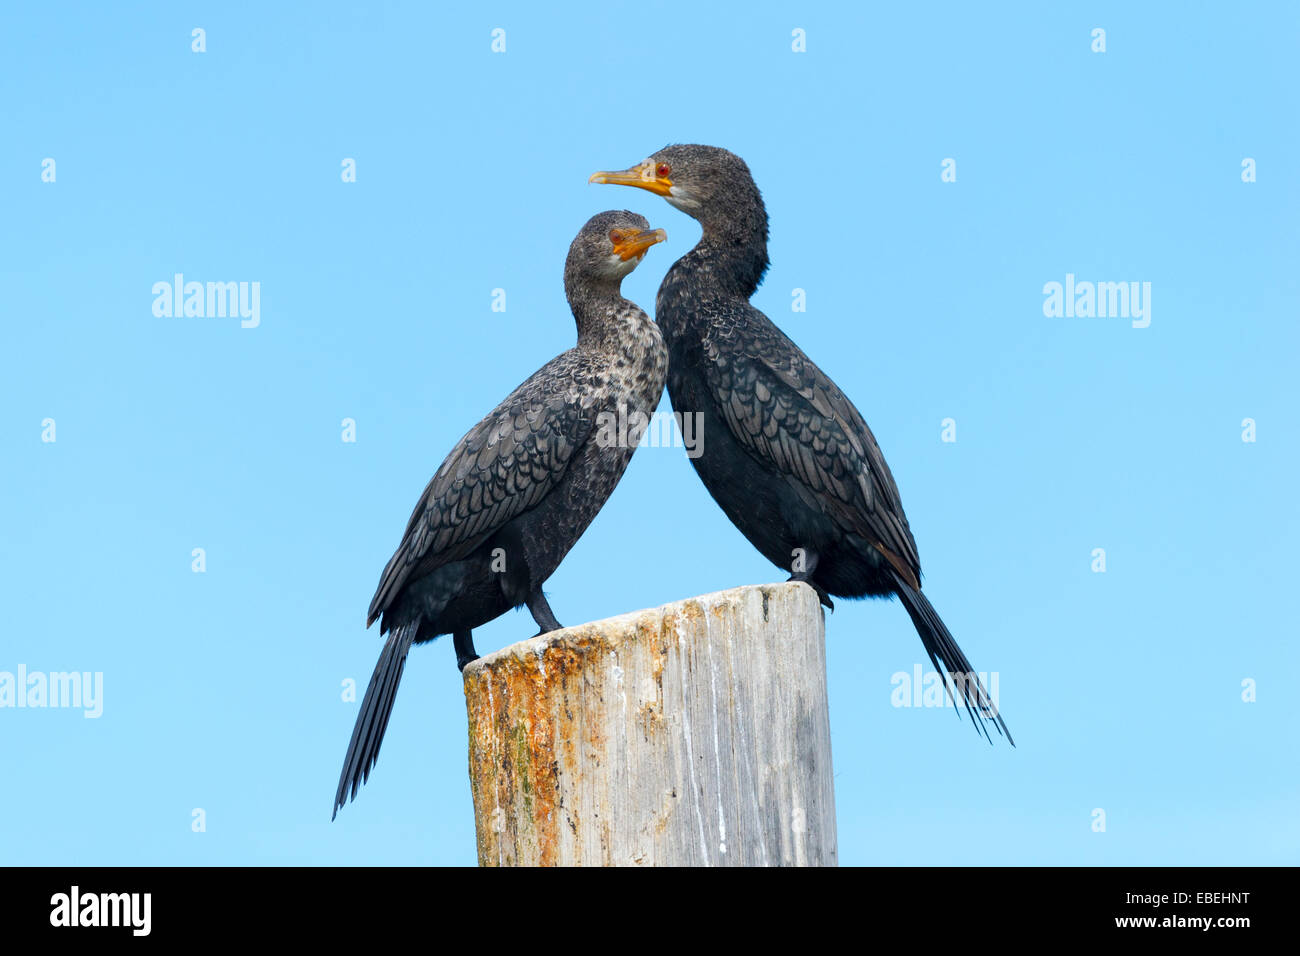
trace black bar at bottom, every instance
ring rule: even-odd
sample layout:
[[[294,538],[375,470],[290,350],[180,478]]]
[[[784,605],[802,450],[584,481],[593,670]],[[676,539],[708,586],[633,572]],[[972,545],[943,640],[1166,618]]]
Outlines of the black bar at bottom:
[[[687,925],[704,920],[733,942],[748,931],[766,933],[783,924],[841,933],[867,944],[877,933],[962,945],[1030,938],[1129,937],[1182,943],[1196,936],[1227,944],[1257,931],[1287,932],[1295,870],[1282,868],[1127,868],[843,869],[781,874],[753,871],[596,874],[585,870],[492,872],[481,870],[284,868],[10,868],[0,871],[0,924],[7,943],[35,937],[54,942],[61,935],[86,944],[110,937],[216,941],[292,937],[295,943],[387,940],[393,934],[426,932],[467,920],[506,946],[512,936],[568,923],[583,936],[605,921],[632,947],[663,944]],[[455,943],[452,937],[432,936],[431,947]],[[599,944],[589,935],[582,948]]]

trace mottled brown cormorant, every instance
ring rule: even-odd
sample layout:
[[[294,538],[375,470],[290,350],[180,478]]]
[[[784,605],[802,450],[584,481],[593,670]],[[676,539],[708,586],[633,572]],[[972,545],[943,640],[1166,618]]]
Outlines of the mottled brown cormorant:
[[[870,429],[849,399],[790,339],[749,302],[768,266],[768,221],[761,195],[744,161],[727,150],[699,145],[672,145],[626,171],[595,173],[589,181],[639,187],[660,196],[702,224],[700,243],[673,265],[658,291],[655,314],[669,349],[668,391],[676,413],[703,413],[704,453],[691,459],[705,486],[733,523],[765,557],[815,588],[826,607],[833,607],[829,595],[851,598],[897,594],[908,611],[935,669],[952,677],[978,730],[977,710],[1011,739],[1003,720],[957,643],[921,590],[921,571],[916,546],[893,478]]]
[[[657,405],[665,383],[668,356],[660,331],[643,310],[620,295],[620,282],[666,234],[635,213],[608,211],[588,220],[570,246],[564,270],[565,291],[579,330],[577,345],[544,365],[462,438],[420,496],[397,550],[385,568],[368,612],[367,627],[382,616],[381,632],[388,635],[358,714],[336,793],[334,813],[358,790],[376,761],[410,646],[451,633],[460,669],[477,657],[470,632],[515,607],[526,604],[542,634],[560,628],[541,588],[611,495],[628,464],[644,426]],[[624,447],[612,440],[611,416],[627,416]]]

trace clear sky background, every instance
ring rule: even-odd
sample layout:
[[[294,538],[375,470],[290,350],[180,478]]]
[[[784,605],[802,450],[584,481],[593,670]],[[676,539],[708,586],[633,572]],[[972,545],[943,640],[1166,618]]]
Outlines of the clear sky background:
[[[841,862],[863,864],[1297,864],[1300,854],[1295,578],[1297,418],[1299,13],[1293,4],[1050,5],[664,4],[590,4],[572,12],[537,4],[6,4],[0,28],[0,670],[103,672],[103,711],[0,709],[0,864],[474,863],[463,690],[449,639],[414,649],[372,781],[332,825],[328,809],[358,705],[341,701],[341,681],[369,679],[381,639],[362,625],[371,594],[424,484],[465,430],[576,336],[560,283],[567,244],[592,213],[630,207],[669,232],[623,288],[649,312],[664,271],[698,239],[698,225],[647,192],[586,184],[591,171],[629,166],[670,141],[723,145],[748,160],[772,217],[771,270],[754,300],[837,381],[870,421],[899,483],[934,602],[978,670],[998,672],[1001,707],[1019,747],[988,746],[948,709],[892,707],[891,676],[925,659],[907,614],[895,602],[842,602],[826,623]],[[570,625],[723,588],[782,579],[715,508],[680,449],[648,447],[547,587],[557,618]],[[260,322],[154,317],[152,285],[179,272],[196,281],[260,281]],[[1070,273],[1080,280],[1151,282],[1151,323],[1043,316],[1043,286]],[[482,653],[534,634],[524,611],[475,632]],[[191,52],[193,27],[206,29],[206,53]],[[343,158],[356,159],[357,182],[341,182]],[[507,311],[491,312],[492,289],[507,290]],[[206,549],[206,573],[191,572],[192,549]],[[1257,161],[1257,183],[1242,182],[1242,159]],[[356,419],[357,442],[341,441],[342,419]],[[792,289],[806,289],[807,312],[792,312]],[[806,30],[807,53],[791,51],[793,29]]]

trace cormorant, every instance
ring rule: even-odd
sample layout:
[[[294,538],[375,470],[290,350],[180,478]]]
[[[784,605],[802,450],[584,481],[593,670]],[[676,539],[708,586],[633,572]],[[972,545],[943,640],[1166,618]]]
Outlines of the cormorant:
[[[459,669],[477,657],[470,631],[525,603],[543,634],[560,628],[541,588],[604,505],[623,474],[664,388],[668,359],[661,333],[643,310],[620,295],[620,285],[653,244],[666,240],[666,233],[630,211],[606,211],[588,220],[571,244],[564,269],[565,292],[578,328],[578,345],[545,364],[462,438],[421,494],[397,550],[385,568],[368,612],[367,627],[382,615],[381,632],[388,635],[358,714],[335,797],[334,814],[360,788],[376,761],[410,646],[452,633]],[[610,426],[626,415],[627,430]],[[628,435],[622,446],[610,435]]]
[[[1009,730],[960,648],[922,591],[920,562],[895,482],[871,431],[851,401],[792,341],[749,301],[768,267],[768,219],[761,196],[744,160],[725,149],[700,145],[670,145],[627,171],[593,173],[590,182],[636,186],[658,195],[702,224],[701,241],[671,267],[657,294],[656,317],[669,349],[668,392],[676,413],[702,413],[707,450],[691,460],[707,489],[732,522],[765,557],[815,588],[825,607],[834,607],[829,595],[851,598],[897,595],[907,609],[934,667],[958,684],[972,722],[992,741],[975,714],[976,709],[1011,740]]]

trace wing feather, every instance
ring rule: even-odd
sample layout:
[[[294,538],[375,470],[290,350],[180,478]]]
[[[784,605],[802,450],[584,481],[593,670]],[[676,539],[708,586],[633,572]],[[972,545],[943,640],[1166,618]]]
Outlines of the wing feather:
[[[751,309],[752,315],[741,316],[727,338],[745,343],[738,353],[730,340],[724,346],[722,338],[705,338],[704,374],[718,408],[732,435],[753,454],[816,493],[824,509],[843,530],[869,540],[907,578],[919,587],[920,567],[915,543],[904,515],[897,487],[871,430],[850,400],[790,339],[760,313]]]
[[[389,607],[406,584],[450,562],[463,558],[512,520],[537,505],[565,474],[574,451],[585,443],[594,425],[593,410],[581,406],[575,355],[571,351],[548,363],[464,435],[426,486],[409,519],[402,541],[386,566],[368,612],[367,626]]]

